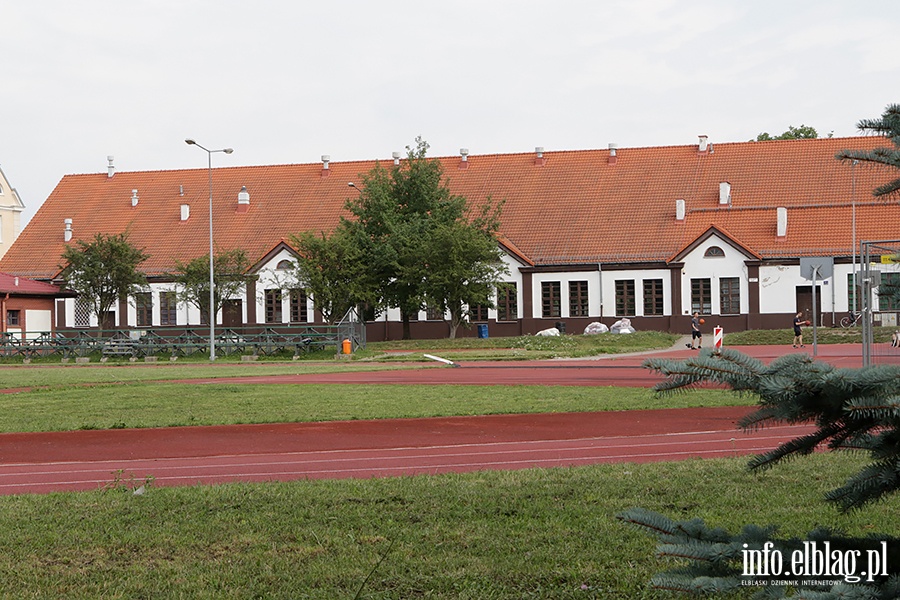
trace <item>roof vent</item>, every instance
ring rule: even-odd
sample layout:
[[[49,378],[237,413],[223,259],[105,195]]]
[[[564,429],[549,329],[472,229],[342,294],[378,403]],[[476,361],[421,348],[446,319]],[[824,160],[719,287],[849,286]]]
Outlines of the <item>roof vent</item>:
[[[709,149],[708,137],[707,135],[700,135],[699,138],[698,152],[701,154],[707,154]]]
[[[329,176],[330,172],[329,166],[330,160],[330,155],[322,155],[321,158],[323,165],[321,176],[325,177]]]
[[[399,166],[400,165],[401,153],[397,151],[393,151],[392,154],[393,162],[395,166]]]
[[[67,242],[71,241],[73,233],[72,231],[73,221],[71,218],[65,218],[64,221],[64,241]]]
[[[776,209],[777,231],[777,238],[786,238],[787,228],[787,207],[779,207]]]
[[[108,166],[108,178],[112,178],[113,177],[115,172],[114,161],[114,157],[113,155],[109,155],[107,156]]]
[[[190,214],[190,205],[186,204],[182,204],[180,207],[180,221],[188,221]]]
[[[469,152],[468,148],[461,148],[460,151],[461,160],[459,164],[459,169],[468,169],[468,156]]]
[[[138,205],[139,199],[138,195],[138,191],[137,189],[133,189],[132,191],[131,202],[132,207],[136,207]]]
[[[179,185],[179,194],[180,196],[184,196],[184,187],[183,185]]]
[[[617,143],[609,143],[608,146],[609,150],[608,163],[610,165],[615,165],[617,162]]]
[[[534,166],[544,166],[546,161],[544,157],[544,147],[535,147],[535,153]]]
[[[686,213],[686,204],[684,199],[676,199],[676,221],[684,221]]]
[[[17,287],[19,286],[19,277],[17,276],[15,277],[14,278],[14,286]]]
[[[732,201],[731,190],[731,184],[727,182],[720,182],[719,187],[719,205],[725,205],[730,206]]]
[[[237,207],[236,212],[241,213],[248,212],[250,205],[250,195],[247,190],[246,186],[242,186],[242,187],[238,195],[238,203]]]

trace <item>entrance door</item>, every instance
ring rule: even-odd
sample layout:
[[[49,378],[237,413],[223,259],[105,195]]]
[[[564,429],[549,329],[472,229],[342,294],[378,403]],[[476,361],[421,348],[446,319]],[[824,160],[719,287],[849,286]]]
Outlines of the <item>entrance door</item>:
[[[812,286],[796,286],[796,310],[803,313],[802,319],[812,321],[813,319],[813,308]],[[816,285],[816,304],[817,324],[822,324],[821,316],[822,296],[822,291],[821,286]]]
[[[100,320],[102,330],[107,331],[116,330],[116,313],[113,311],[106,311],[102,316]]]
[[[223,302],[222,317],[223,326],[231,329],[240,327],[243,325],[242,318],[242,300],[238,299],[230,299]]]

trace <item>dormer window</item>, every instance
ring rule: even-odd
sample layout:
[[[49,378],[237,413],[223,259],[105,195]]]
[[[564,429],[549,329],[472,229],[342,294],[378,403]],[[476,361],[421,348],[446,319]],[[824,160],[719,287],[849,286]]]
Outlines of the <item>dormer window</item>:
[[[717,246],[711,246],[705,251],[704,256],[706,258],[721,258],[725,257],[725,254],[721,247]]]

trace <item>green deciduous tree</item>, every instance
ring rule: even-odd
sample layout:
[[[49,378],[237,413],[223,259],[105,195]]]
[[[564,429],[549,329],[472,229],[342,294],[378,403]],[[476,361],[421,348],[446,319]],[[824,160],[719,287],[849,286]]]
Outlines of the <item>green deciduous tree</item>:
[[[382,309],[391,307],[400,308],[404,339],[410,338],[410,319],[429,302],[449,311],[451,335],[465,319],[467,305],[492,303],[493,289],[504,271],[495,235],[498,228],[500,205],[489,201],[479,210],[471,210],[465,198],[451,193],[444,179],[441,162],[427,158],[428,143],[417,137],[415,147],[408,147],[407,160],[389,170],[379,165],[363,176],[358,196],[345,203],[350,218],[343,218],[331,236],[320,236],[321,243],[313,236],[297,237],[302,253],[312,259],[318,251],[324,259],[318,266],[322,274],[331,273],[330,282],[338,290],[337,297],[350,297],[353,301]],[[341,261],[355,262],[346,272],[353,277],[353,284],[327,266],[325,257],[328,252],[342,251]],[[307,284],[315,279],[312,269],[317,268],[313,261],[305,266]]]
[[[146,278],[138,269],[139,265],[147,259],[148,255],[141,249],[137,249],[128,241],[127,233],[117,234],[107,234],[97,233],[91,241],[76,240],[74,244],[68,245],[62,255],[61,275],[66,281],[67,287],[77,293],[82,300],[86,301],[97,316],[100,330],[104,327],[104,316],[109,312],[119,298],[125,299],[146,285]]]
[[[217,252],[213,257],[214,285],[213,296],[214,307],[213,314],[218,314],[226,300],[241,292],[248,281],[254,278],[246,272],[251,265],[246,252],[240,248]],[[177,291],[178,300],[193,305],[199,309],[202,315],[208,321],[210,296],[209,289],[209,255],[203,255],[185,263],[176,260],[175,269],[172,274],[173,279],[178,286]]]
[[[431,232],[427,261],[428,273],[424,283],[425,296],[448,317],[449,337],[454,338],[459,326],[467,323],[470,307],[478,305],[493,307],[495,292],[500,277],[508,271],[502,260],[496,237],[499,221],[500,204],[489,203],[484,205],[476,217],[437,225]]]
[[[778,136],[773,137],[767,132],[760,133],[754,141],[790,140],[799,139],[818,139],[818,133],[816,129],[810,126],[801,125],[800,127],[789,126],[788,130]]]
[[[294,285],[305,288],[312,298],[315,306],[326,322],[333,324],[342,318],[348,310],[371,300],[367,259],[360,245],[354,242],[350,231],[345,227],[339,227],[330,235],[307,232],[292,236],[291,242],[299,254],[295,261]]]

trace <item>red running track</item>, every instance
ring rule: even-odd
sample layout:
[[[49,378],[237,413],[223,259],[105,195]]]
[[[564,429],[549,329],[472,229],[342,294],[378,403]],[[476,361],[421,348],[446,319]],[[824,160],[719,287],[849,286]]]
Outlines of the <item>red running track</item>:
[[[0,435],[0,495],[95,489],[121,482],[135,486],[152,477],[154,486],[329,478],[362,478],[500,469],[567,466],[600,463],[647,462],[743,455],[761,452],[811,430],[811,426],[777,427],[748,434],[736,431],[734,422],[750,410],[747,406],[709,409],[679,409],[601,413],[567,413],[261,425],[94,431]]]

